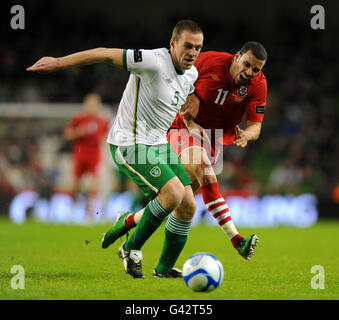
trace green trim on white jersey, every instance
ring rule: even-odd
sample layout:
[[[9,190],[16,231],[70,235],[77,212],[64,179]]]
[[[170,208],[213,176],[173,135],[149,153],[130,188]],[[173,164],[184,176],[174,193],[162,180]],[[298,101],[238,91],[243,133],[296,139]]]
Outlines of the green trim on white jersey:
[[[173,64],[172,58],[169,50],[165,48],[150,50],[124,50],[123,57],[123,64],[130,73],[130,76],[122,97],[116,117],[107,139],[108,142],[115,145],[126,146],[134,144],[139,144],[154,145],[167,143],[166,135],[167,131],[181,107],[185,102],[188,96],[194,92],[194,83],[197,79],[198,73],[194,66],[182,74],[178,74]]]
[[[138,101],[140,85],[140,78],[136,78],[136,85],[135,102],[134,110],[133,123],[133,128],[134,140],[134,144],[136,144],[137,126],[137,115]]]
[[[127,51],[125,48],[123,51],[123,68],[127,70]]]

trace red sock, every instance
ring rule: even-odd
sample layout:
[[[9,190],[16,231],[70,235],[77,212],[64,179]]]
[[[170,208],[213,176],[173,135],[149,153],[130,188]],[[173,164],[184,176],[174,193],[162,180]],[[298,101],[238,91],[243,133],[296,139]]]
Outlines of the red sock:
[[[244,238],[239,234],[235,235],[231,240],[232,244],[235,249],[237,249],[236,240],[240,238]]]
[[[204,185],[200,187],[205,205],[209,211],[217,221],[220,226],[224,225],[227,222],[232,219],[229,213],[229,209],[226,202],[219,191],[218,181],[213,183]]]
[[[209,211],[217,221],[220,226],[231,241],[233,246],[235,246],[236,239],[242,237],[238,233],[232,221],[231,215],[230,215],[228,206],[222,195],[221,195],[219,190],[218,181],[213,183],[204,185],[200,187],[205,205]]]
[[[135,221],[134,220],[135,213],[132,213],[128,215],[125,221],[125,226],[127,230],[129,230],[135,227],[136,225]]]

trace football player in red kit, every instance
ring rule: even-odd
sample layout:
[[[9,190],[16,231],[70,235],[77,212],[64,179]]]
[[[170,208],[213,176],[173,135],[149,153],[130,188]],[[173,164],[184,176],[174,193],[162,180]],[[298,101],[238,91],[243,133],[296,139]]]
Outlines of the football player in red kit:
[[[204,202],[207,208],[214,217],[240,255],[250,261],[259,238],[254,234],[246,238],[241,236],[234,225],[226,202],[220,192],[217,179],[212,166],[216,163],[219,152],[223,145],[235,145],[242,148],[247,146],[248,141],[259,139],[266,103],[267,89],[266,78],[261,70],[267,59],[266,49],[258,42],[248,42],[234,55],[224,52],[216,52],[212,51],[201,53],[195,64],[199,74],[198,78],[195,84],[195,92],[186,103],[172,124],[167,137],[172,147],[180,158],[192,182],[194,192],[200,188]],[[143,211],[134,214],[126,213],[120,216],[115,225],[110,231],[110,239],[112,243],[120,236],[124,234],[138,222]],[[241,129],[239,125],[246,115],[246,129]],[[219,138],[215,131],[222,129],[222,134]],[[206,133],[208,128],[211,134]]]
[[[91,93],[85,96],[84,101],[84,111],[81,112],[75,115],[69,125],[65,128],[64,135],[65,139],[73,142],[72,149],[72,154],[74,169],[74,184],[72,192],[75,196],[80,190],[82,179],[86,174],[89,179],[89,189],[87,195],[87,214],[90,221],[93,217],[93,205],[97,192],[98,169],[101,161],[101,145],[104,138],[106,137],[108,129],[108,120],[98,114],[101,103],[101,99],[99,95]]]

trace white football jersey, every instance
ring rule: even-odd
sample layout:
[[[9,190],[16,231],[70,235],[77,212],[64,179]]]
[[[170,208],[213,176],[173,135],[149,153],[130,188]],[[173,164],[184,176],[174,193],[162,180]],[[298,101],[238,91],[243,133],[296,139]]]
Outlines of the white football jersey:
[[[166,134],[176,115],[186,100],[188,96],[194,92],[194,83],[198,76],[197,70],[194,66],[190,69],[180,74],[178,74],[173,64],[169,50],[165,48],[150,50],[124,50],[124,67],[131,73],[120,103],[114,123],[108,135],[107,142],[120,146],[126,146],[134,144],[139,144],[154,145],[167,143]]]

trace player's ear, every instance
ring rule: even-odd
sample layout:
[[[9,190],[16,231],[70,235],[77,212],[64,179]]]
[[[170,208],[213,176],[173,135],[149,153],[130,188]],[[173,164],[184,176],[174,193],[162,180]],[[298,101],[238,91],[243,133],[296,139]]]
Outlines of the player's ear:
[[[235,60],[238,60],[240,58],[241,54],[240,50],[239,52],[238,50],[235,55]]]
[[[170,39],[170,48],[173,49],[174,47],[174,42],[176,42],[172,39]]]

